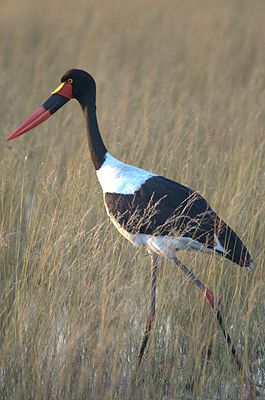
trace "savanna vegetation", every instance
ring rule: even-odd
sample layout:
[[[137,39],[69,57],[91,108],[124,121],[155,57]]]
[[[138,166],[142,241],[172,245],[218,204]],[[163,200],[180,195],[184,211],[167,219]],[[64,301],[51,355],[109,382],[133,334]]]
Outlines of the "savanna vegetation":
[[[135,249],[119,235],[106,216],[100,188],[88,153],[83,118],[77,102],[70,102],[46,123],[12,142],[6,142],[6,137],[38,106],[44,101],[58,84],[62,74],[71,67],[87,69],[97,80],[97,108],[101,131],[110,152],[122,160],[167,176],[201,192],[222,218],[233,227],[246,244],[257,265],[252,274],[225,260],[212,256],[184,252],[178,256],[220,297],[224,318],[242,360],[244,371],[261,385],[265,383],[264,169],[265,163],[265,2],[261,0],[208,1],[201,0],[175,1],[67,0],[25,1],[10,0],[1,4],[0,27],[0,347],[0,392],[3,399],[212,399],[233,399],[256,398],[246,390],[244,376],[238,372],[212,311],[198,291],[171,261],[162,260],[159,269],[157,317],[144,360],[137,374],[137,357],[149,304],[150,264],[145,249]],[[202,355],[211,341],[213,345],[210,362]],[[193,381],[193,392],[187,390]],[[261,388],[259,398],[265,398]]]

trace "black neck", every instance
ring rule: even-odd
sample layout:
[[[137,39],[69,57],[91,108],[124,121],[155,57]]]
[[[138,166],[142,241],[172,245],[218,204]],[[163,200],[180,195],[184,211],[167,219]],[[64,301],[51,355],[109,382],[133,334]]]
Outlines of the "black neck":
[[[84,114],[87,126],[88,143],[93,164],[96,170],[100,169],[104,161],[107,150],[105,146],[100,133],[96,115],[96,107],[95,102],[86,102],[86,104],[81,104],[82,109]]]

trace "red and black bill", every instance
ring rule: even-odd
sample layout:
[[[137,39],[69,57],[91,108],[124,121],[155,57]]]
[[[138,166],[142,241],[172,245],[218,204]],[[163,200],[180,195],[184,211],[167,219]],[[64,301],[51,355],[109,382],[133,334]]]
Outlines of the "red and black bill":
[[[48,100],[35,110],[26,121],[19,126],[8,138],[7,140],[11,140],[29,131],[35,127],[39,125],[46,120],[53,114],[58,110],[65,104],[73,97],[72,92],[72,84],[67,82],[63,82],[58,88],[53,91],[51,96],[47,99]]]

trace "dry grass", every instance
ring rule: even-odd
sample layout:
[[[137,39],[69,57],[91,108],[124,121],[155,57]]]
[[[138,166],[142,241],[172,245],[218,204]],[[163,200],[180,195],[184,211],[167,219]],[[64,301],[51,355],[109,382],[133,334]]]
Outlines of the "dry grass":
[[[240,235],[255,258],[257,268],[252,274],[217,258],[183,253],[182,258],[221,297],[224,315],[245,367],[260,384],[264,383],[265,367],[264,192],[265,16],[265,1],[150,1],[50,1],[10,1],[1,5],[0,26],[0,61],[1,69],[0,92],[0,158],[0,322],[1,326],[0,391],[4,399],[187,399],[186,385],[194,378],[194,399],[236,399],[245,397],[244,383],[236,369],[211,311],[204,308],[202,297],[171,262],[163,261],[160,268],[157,318],[139,378],[135,378],[137,353],[148,307],[150,282],[149,261],[144,250],[137,250],[119,236],[106,217],[100,191],[85,144],[84,123],[77,104],[72,102],[41,127],[9,144],[4,138],[47,97],[65,71],[71,67],[80,67],[92,72],[98,84],[98,115],[103,136],[111,152],[121,159],[168,176],[201,192],[218,212]],[[200,356],[201,350],[213,338],[213,355],[208,366]]]

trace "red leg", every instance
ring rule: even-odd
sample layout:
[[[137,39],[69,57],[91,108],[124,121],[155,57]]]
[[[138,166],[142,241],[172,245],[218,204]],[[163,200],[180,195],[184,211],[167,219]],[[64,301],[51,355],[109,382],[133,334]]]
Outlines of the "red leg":
[[[228,345],[231,349],[232,354],[238,367],[241,372],[242,370],[242,364],[238,357],[235,347],[229,334],[226,330],[225,327],[221,313],[219,304],[216,304],[214,293],[209,289],[207,287],[203,282],[201,282],[199,278],[194,275],[192,271],[190,271],[186,265],[182,264],[180,260],[179,260],[175,257],[174,261],[182,270],[187,276],[204,294],[206,299],[211,306],[216,312],[216,316],[219,324],[223,333],[225,338]]]

